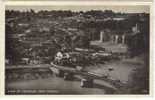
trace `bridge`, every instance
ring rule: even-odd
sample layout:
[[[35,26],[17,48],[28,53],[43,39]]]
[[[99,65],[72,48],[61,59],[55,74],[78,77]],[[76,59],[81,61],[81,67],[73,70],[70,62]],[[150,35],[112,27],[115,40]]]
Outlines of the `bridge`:
[[[54,74],[57,76],[65,78],[63,79],[66,80],[75,80],[72,78],[77,78],[81,80],[81,83],[82,87],[93,87],[94,80],[100,80],[105,82],[109,84],[113,87],[113,89],[117,90],[118,88],[123,87],[126,85],[122,83],[118,80],[114,80],[109,78],[105,75],[100,75],[102,74],[95,73],[79,70],[78,70],[75,68],[70,67],[66,67],[54,64],[55,63],[51,63],[51,66],[50,64],[32,65],[26,65],[10,66],[6,66],[6,80],[28,80],[35,79],[39,78],[50,77]]]
[[[82,84],[84,84],[83,80],[88,81],[88,83],[89,83],[93,84],[93,80],[101,80],[107,82],[111,85],[115,87],[115,89],[118,88],[127,86],[125,84],[120,82],[119,80],[115,80],[108,78],[108,77],[107,75],[103,75],[96,73],[84,71],[77,70],[76,68],[64,67],[65,66],[56,65],[53,63],[51,63],[51,65],[50,70],[54,73],[60,76],[60,77],[63,76],[64,76],[64,78],[68,77],[69,80],[71,76],[72,79],[73,75],[75,75],[73,76],[77,75],[81,77],[77,77],[81,79]],[[65,76],[65,73],[69,73],[67,74]]]

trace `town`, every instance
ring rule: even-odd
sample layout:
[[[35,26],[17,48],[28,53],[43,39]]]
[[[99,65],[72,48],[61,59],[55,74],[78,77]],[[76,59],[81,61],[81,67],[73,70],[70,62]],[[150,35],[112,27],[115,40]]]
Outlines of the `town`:
[[[10,10],[6,10],[5,31],[5,72],[6,94],[11,94],[10,90],[53,90],[53,93],[45,93],[48,94],[149,94],[149,13],[128,13],[114,12],[110,10],[71,11],[72,10],[42,10],[37,12],[32,9],[26,11]],[[14,94],[23,94],[21,93],[11,93]]]

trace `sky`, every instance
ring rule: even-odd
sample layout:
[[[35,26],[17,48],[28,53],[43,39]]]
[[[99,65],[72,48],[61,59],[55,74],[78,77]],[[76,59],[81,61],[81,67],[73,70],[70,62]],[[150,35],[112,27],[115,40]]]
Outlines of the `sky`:
[[[70,5],[72,6],[68,6],[64,5],[66,6],[61,5],[57,6],[46,6],[48,5],[44,6],[23,6],[19,5],[21,6],[6,6],[7,11],[8,9],[11,10],[15,10],[26,11],[32,9],[36,11],[37,12],[41,10],[65,10],[80,11],[96,10],[111,10],[115,12],[128,13],[149,13],[150,11],[150,10],[149,6],[140,5],[126,6],[117,6],[119,5],[115,6],[114,5],[112,6],[105,5],[103,6],[99,5],[97,6],[94,5],[90,6],[86,5],[88,6],[79,6],[75,5],[77,6]]]

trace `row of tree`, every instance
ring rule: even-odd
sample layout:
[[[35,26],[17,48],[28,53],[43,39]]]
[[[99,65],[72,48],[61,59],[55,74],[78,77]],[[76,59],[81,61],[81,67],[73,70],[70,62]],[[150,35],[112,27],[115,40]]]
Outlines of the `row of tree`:
[[[62,16],[63,17],[69,17],[77,15],[81,14],[79,15],[84,15],[86,17],[90,17],[87,15],[90,15],[97,18],[104,18],[111,17],[122,16],[126,16],[126,14],[124,13],[118,12],[120,13],[116,13],[111,10],[107,10],[101,11],[103,10],[97,10],[83,11],[79,11],[63,10],[50,10],[52,11],[45,10],[41,10],[37,12],[36,12],[32,9],[26,11],[12,10],[6,10],[6,16],[11,17],[23,15],[21,16],[33,16],[37,15],[44,16],[50,15],[54,17]]]

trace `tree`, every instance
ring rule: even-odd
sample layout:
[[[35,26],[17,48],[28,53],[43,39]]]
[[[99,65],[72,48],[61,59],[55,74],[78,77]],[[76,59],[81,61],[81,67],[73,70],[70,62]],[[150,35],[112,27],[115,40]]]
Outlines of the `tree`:
[[[5,49],[6,51],[5,52],[6,58],[10,60],[13,64],[15,64],[19,62],[22,56],[23,46],[22,48],[22,43],[16,38],[10,38],[10,36],[13,32],[14,34],[14,31],[10,26],[6,25],[6,37],[5,42],[6,46],[5,44]]]

